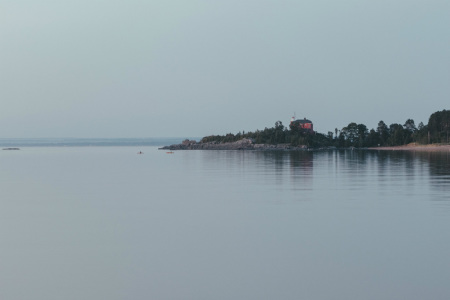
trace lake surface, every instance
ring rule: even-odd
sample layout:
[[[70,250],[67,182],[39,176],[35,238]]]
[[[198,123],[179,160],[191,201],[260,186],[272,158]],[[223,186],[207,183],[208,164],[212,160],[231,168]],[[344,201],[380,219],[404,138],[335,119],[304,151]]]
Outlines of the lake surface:
[[[422,299],[450,299],[450,153],[432,153],[357,151],[292,152],[213,151],[178,151],[171,155],[152,146],[67,147],[21,147],[21,151],[0,151],[0,299],[109,299]]]

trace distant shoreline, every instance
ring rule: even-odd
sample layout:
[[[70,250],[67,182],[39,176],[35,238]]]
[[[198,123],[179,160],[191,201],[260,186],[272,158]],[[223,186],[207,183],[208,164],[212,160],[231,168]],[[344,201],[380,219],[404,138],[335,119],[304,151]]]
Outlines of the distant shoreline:
[[[366,149],[372,150],[393,151],[412,151],[433,152],[450,152],[450,145],[428,144],[430,145],[407,144],[409,145],[394,146],[386,147],[388,146],[378,147],[372,147]]]
[[[0,148],[32,147],[88,147],[97,146],[101,147],[106,146],[134,146],[138,147],[147,146],[159,146],[172,143],[176,143],[184,139],[181,137],[162,137],[160,138],[147,137],[143,138],[0,138]]]
[[[292,146],[289,144],[256,144],[250,139],[244,138],[240,140],[235,142],[220,143],[216,142],[197,142],[194,140],[186,140],[179,144],[175,144],[168,146],[161,147],[160,150],[257,150],[261,151],[276,150],[278,151],[283,150],[300,150],[304,151],[309,149],[305,146]]]
[[[344,150],[344,149],[331,147],[319,148],[309,148],[305,146],[293,146],[289,144],[279,144],[275,145],[267,144],[256,144],[250,139],[245,138],[236,142],[224,143],[210,142],[204,143],[193,140],[186,140],[179,144],[175,144],[158,148],[161,150],[264,150],[288,150],[292,151],[319,150]],[[450,152],[450,145],[442,145],[438,144],[422,145],[412,143],[407,145],[383,147],[355,148],[351,147],[345,149],[357,150],[369,150],[392,151],[410,151],[433,152]]]

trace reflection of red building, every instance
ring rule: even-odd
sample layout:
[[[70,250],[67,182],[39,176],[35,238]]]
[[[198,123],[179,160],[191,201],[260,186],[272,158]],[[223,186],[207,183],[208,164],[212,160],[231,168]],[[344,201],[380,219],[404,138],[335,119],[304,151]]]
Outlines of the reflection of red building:
[[[314,133],[313,127],[313,123],[310,120],[306,119],[307,118],[295,120],[294,116],[291,121],[291,125],[293,126],[297,126],[303,129],[312,133]]]

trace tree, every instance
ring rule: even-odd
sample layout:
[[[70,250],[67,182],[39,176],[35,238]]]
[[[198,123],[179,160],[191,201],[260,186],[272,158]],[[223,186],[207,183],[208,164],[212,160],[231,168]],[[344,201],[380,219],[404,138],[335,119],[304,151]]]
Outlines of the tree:
[[[390,125],[389,130],[390,137],[388,141],[390,146],[394,146],[406,144],[406,137],[409,132],[404,129],[402,125],[395,123],[394,123]]]
[[[417,129],[415,125],[414,120],[410,119],[408,119],[403,126],[406,131],[407,129],[410,133],[414,133]]]
[[[429,119],[428,125],[428,129],[430,134],[431,140],[430,142],[437,143],[444,143],[442,142],[449,143],[450,123],[450,111],[446,110],[442,110],[444,111],[439,111],[432,114]]]
[[[387,125],[381,119],[378,124],[377,131],[379,135],[381,145],[386,145],[389,138],[389,129]]]
[[[378,132],[373,129],[371,129],[368,135],[367,139],[366,146],[371,147],[378,146],[380,143],[380,136]]]
[[[330,145],[333,141],[333,132],[332,131],[328,131],[328,136],[327,136],[330,143]]]
[[[367,129],[366,125],[362,124],[358,124],[357,126],[358,134],[358,146],[361,147],[365,146],[365,141],[367,137],[368,133],[368,129]]]
[[[358,140],[358,125],[355,123],[353,122],[349,124],[346,127],[342,128],[341,133],[346,141],[345,144],[346,147],[354,146],[357,144]]]
[[[283,131],[284,130],[284,126],[281,121],[277,121],[275,124],[275,130]]]
[[[410,119],[408,119],[403,126],[405,131],[405,144],[407,144],[415,140],[414,135],[417,130],[416,126],[415,125],[414,120]]]
[[[344,132],[341,130],[339,134],[338,141],[338,146],[340,147],[344,147],[348,146],[346,144],[346,140]]]
[[[273,143],[285,143],[285,128],[280,120],[275,123],[274,132],[274,138]]]
[[[418,130],[414,133],[414,140],[418,143],[423,144],[427,144],[428,142],[428,126],[423,124],[423,122],[420,122],[418,126]]]

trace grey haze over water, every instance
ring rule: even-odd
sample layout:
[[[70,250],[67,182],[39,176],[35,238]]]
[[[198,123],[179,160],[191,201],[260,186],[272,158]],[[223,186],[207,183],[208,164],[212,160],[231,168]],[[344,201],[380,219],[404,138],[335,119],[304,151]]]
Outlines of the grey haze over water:
[[[0,138],[0,147],[67,147],[100,146],[162,146],[181,143],[185,138],[36,138],[32,139],[28,138]],[[188,138],[192,140],[196,138]]]
[[[54,147],[22,147],[20,151],[0,151],[0,278],[2,299],[88,299],[300,299],[323,300],[373,299],[448,300],[450,296],[448,281],[450,277],[450,157],[449,153],[358,151],[275,152],[265,151],[177,151],[171,155],[153,146],[87,147],[74,146]]]

